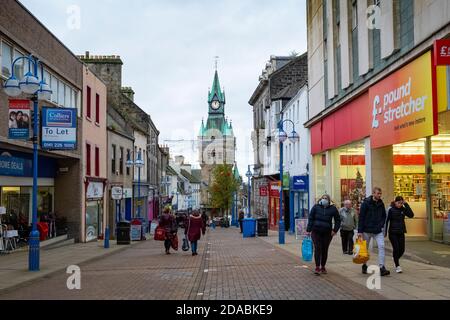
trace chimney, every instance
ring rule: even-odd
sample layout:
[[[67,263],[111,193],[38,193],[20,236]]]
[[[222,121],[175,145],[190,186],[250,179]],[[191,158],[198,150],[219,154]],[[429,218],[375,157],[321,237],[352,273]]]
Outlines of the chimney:
[[[86,59],[89,59],[90,55],[90,52],[88,51],[86,51],[85,56]]]
[[[177,165],[182,166],[184,163],[184,156],[179,155],[181,156],[176,156],[175,158],[175,162]]]
[[[131,87],[122,87],[121,92],[122,90],[122,93],[126,96],[132,101],[134,102],[134,95],[135,93]]]

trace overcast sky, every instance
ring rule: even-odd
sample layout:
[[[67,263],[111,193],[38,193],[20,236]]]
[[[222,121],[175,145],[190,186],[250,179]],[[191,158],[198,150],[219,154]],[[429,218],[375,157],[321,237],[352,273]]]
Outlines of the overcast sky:
[[[248,164],[252,164],[253,160],[250,136],[252,128],[252,109],[247,103],[258,83],[258,78],[270,55],[288,55],[293,51],[300,53],[306,52],[306,0],[149,0],[21,0],[30,11],[76,54],[83,54],[86,50],[93,54],[108,55],[113,54],[120,55],[123,61],[123,85],[132,87],[135,92],[135,101],[142,109],[149,113],[160,131],[160,144],[167,140],[196,140],[202,118],[207,119],[207,90],[212,84],[214,72],[214,57],[219,56],[218,68],[221,84],[225,89],[227,97],[226,114],[233,122],[238,145],[237,159],[241,175],[244,175]],[[197,162],[197,152],[193,152],[191,143],[179,143],[171,155],[183,151],[190,162]],[[77,18],[78,8],[80,13],[79,25]]]

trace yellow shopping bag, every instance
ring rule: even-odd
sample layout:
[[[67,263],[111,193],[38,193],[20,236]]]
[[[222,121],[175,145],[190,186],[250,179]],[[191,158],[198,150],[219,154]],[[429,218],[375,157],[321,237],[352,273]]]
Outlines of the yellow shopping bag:
[[[353,262],[356,264],[363,264],[365,263],[369,260],[370,256],[368,251],[367,244],[366,240],[357,239],[353,250]]]

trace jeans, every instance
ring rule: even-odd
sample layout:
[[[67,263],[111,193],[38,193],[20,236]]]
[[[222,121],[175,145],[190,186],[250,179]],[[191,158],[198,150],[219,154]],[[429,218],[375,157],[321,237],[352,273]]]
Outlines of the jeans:
[[[389,234],[389,239],[392,245],[393,249],[393,257],[396,268],[400,265],[399,261],[400,259],[403,255],[405,251],[405,235],[403,234]]]
[[[381,268],[385,265],[385,249],[384,236],[384,232],[382,231],[382,232],[377,234],[369,233],[365,233],[363,234],[364,238],[367,242],[368,247],[369,245],[370,239],[374,239],[377,243],[378,251],[378,263]]]
[[[192,253],[197,253],[198,243],[198,241],[194,241],[190,243],[192,244],[191,245]]]
[[[311,235],[314,245],[314,257],[316,265],[316,267],[325,267],[327,261],[328,255],[328,250],[332,239],[331,230],[328,232],[315,232],[313,231]]]
[[[345,230],[341,230],[341,235],[343,254],[348,253],[353,251],[353,244],[354,246],[353,240],[354,232],[353,230],[349,231]]]

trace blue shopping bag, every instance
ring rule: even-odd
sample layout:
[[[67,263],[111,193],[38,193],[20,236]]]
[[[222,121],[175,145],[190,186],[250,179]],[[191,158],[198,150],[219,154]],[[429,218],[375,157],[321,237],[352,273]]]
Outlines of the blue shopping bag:
[[[302,242],[302,257],[303,261],[307,262],[311,262],[313,257],[313,243],[311,237],[305,237]]]

